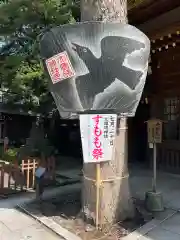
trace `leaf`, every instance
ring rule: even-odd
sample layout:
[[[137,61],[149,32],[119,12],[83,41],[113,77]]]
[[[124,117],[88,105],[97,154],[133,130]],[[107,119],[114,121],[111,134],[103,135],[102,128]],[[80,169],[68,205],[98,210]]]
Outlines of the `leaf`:
[[[72,22],[75,21],[72,12],[79,7],[74,0],[8,0],[4,1],[0,0],[0,41],[3,41],[0,45],[0,78],[1,88],[5,89],[5,94],[8,101],[15,104],[20,102],[27,105],[30,108],[39,108],[42,104],[44,112],[44,106],[49,110],[49,106],[52,106],[52,98],[49,93],[47,84],[47,80],[42,68],[39,53],[39,35],[51,27]],[[77,19],[77,10],[75,16]]]

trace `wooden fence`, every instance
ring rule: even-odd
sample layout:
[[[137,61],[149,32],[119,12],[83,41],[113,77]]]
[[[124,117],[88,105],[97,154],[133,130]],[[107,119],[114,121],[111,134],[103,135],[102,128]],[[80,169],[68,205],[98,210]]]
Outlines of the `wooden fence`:
[[[42,166],[46,168],[46,178],[51,181],[55,181],[55,157],[51,157],[44,160],[42,160],[35,158],[29,158],[22,160],[22,162],[20,166],[16,163],[0,163],[0,194],[1,196],[5,194],[15,193],[21,191],[26,191],[32,189],[34,189],[35,185],[35,172],[38,166]]]
[[[50,180],[55,180],[55,159],[54,157],[50,157],[46,159],[41,160],[43,159],[29,158],[25,160],[22,160],[21,168],[22,172],[25,177],[25,183],[26,189],[33,189],[35,186],[35,172],[38,166],[41,166],[46,168],[46,178]]]
[[[15,164],[9,164],[1,163],[0,168],[0,193],[1,197],[3,195],[10,194],[18,192],[23,191],[24,183],[24,178],[21,171],[17,165]]]
[[[26,189],[33,189],[35,186],[35,172],[39,164],[39,159],[35,159],[33,158],[31,159],[29,158],[25,160],[22,160],[21,168],[25,181],[25,185]]]

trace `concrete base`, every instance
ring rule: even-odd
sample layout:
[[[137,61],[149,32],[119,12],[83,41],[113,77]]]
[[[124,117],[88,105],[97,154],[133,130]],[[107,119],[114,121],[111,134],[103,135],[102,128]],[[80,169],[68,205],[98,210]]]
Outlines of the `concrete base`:
[[[146,192],[145,201],[145,205],[148,211],[155,212],[157,212],[164,211],[163,198],[162,193],[160,192],[156,192],[148,191],[150,192]]]

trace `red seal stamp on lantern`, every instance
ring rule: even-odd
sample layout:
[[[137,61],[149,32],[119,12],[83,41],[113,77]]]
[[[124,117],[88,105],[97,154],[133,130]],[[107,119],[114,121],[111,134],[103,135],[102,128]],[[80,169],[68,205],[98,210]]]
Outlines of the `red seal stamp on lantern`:
[[[46,64],[47,68],[48,71],[53,84],[55,84],[63,80],[74,77],[75,76],[75,72],[73,68],[67,53],[66,51],[63,52],[58,54],[46,60]]]

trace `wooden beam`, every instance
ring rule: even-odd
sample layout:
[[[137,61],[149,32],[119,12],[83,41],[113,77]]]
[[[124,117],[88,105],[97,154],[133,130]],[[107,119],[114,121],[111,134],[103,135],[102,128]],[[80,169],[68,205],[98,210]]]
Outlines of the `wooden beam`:
[[[151,4],[155,1],[153,0],[144,0],[140,1],[140,0],[135,2],[134,4],[132,3],[131,2],[131,0],[129,0],[128,3],[128,8],[129,14],[133,15],[134,14],[136,13],[134,12],[138,13],[135,11],[139,11],[139,9],[144,9],[151,6]],[[132,2],[134,1],[132,0],[132,1]]]
[[[128,0],[128,11],[129,11],[138,7],[141,5],[141,6],[145,4],[143,3],[147,4],[146,3],[153,0]]]
[[[152,39],[159,39],[164,36],[168,36],[168,34],[177,33],[175,32],[180,31],[180,7],[179,7],[175,9],[159,16],[143,24],[138,26],[138,28],[142,30],[144,32]]]
[[[140,4],[136,7],[131,9],[128,14],[129,14],[129,22],[133,24],[134,25],[138,25],[146,22],[154,18],[158,17],[158,16],[174,9],[180,6],[180,1],[178,0],[160,0],[156,1],[152,0],[147,0]]]

